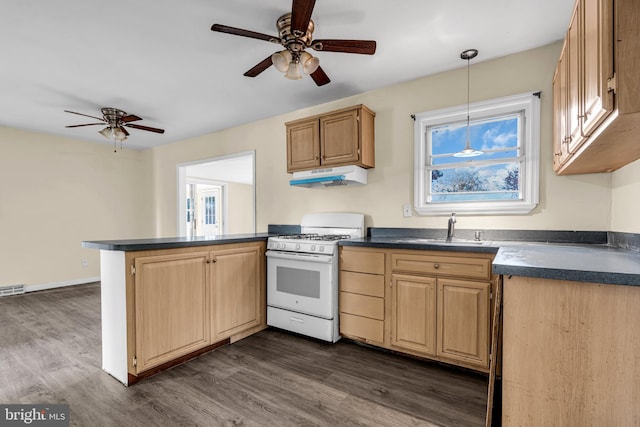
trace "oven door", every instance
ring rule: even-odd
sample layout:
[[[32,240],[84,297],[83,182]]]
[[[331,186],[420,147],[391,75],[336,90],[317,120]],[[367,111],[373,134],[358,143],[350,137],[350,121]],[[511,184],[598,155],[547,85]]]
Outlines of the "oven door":
[[[275,251],[267,251],[267,302],[268,306],[284,309],[329,319],[334,318],[334,306],[337,302],[337,293],[335,287],[337,283],[337,271],[333,256]]]

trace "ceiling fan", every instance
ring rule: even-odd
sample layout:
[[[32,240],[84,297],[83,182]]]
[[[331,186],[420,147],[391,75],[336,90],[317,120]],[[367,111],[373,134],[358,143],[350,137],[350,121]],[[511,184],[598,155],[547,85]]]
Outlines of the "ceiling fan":
[[[107,126],[98,132],[106,138],[121,142],[129,136],[129,132],[124,128],[126,127],[153,132],[162,134],[165,130],[131,123],[132,122],[142,120],[141,118],[135,115],[127,113],[117,108],[102,108],[101,111],[103,116],[102,118],[81,113],[65,110],[65,112],[92,118],[101,122],[65,126],[69,128],[107,124]]]
[[[376,42],[369,40],[313,39],[314,23],[311,19],[312,12],[315,4],[315,0],[292,0],[292,11],[282,16],[277,20],[276,25],[279,33],[278,37],[214,23],[210,30],[214,31],[263,40],[282,45],[285,49],[266,58],[243,74],[248,77],[255,77],[272,65],[285,74],[287,78],[294,80],[302,79],[302,73],[309,74],[317,85],[321,86],[330,82],[329,78],[319,65],[319,61],[304,49],[311,47],[315,51],[364,54],[373,55],[376,49]]]

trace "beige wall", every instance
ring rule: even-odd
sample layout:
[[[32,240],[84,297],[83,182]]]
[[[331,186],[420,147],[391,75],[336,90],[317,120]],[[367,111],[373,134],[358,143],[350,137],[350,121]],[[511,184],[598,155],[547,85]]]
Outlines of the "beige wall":
[[[149,154],[127,149],[114,154],[112,147],[60,137],[0,127],[0,286],[19,284],[36,285],[75,281],[99,276],[99,251],[80,247],[82,240],[140,237],[152,235],[153,223],[149,218],[153,206]],[[88,259],[89,267],[82,267],[82,258]]]
[[[305,212],[330,210],[364,212],[367,216],[367,226],[388,227],[445,227],[445,217],[402,217],[402,203],[413,203],[413,121],[409,118],[412,114],[466,103],[466,67],[455,70],[263,120],[153,149],[154,167],[156,172],[155,191],[157,210],[161,215],[157,224],[158,235],[171,236],[176,225],[176,164],[256,149],[257,213],[257,231],[266,231],[268,223],[297,224]],[[540,204],[531,214],[522,216],[467,216],[459,218],[458,227],[466,228],[608,230],[610,225],[611,199],[611,174],[598,174],[559,178],[552,172],[552,76],[562,44],[556,44],[486,62],[479,62],[471,67],[471,102],[530,91],[542,90],[541,111],[541,175]],[[323,189],[292,188],[287,184],[291,176],[286,173],[285,122],[291,120],[361,103],[376,111],[376,168],[369,171],[369,184],[361,187],[338,187]],[[297,82],[290,82],[294,89]]]
[[[612,217],[610,230],[615,231],[633,233],[640,233],[640,161],[637,161],[617,171],[612,174]],[[640,144],[640,135],[638,141]]]
[[[245,233],[253,231],[254,209],[253,185],[228,182],[227,187],[227,234],[234,234]]]

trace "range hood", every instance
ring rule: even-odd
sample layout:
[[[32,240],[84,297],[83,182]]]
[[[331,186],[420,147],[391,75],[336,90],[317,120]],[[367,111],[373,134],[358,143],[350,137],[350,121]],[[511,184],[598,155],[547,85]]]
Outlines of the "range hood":
[[[367,170],[352,164],[351,166],[344,166],[296,172],[293,173],[293,179],[289,181],[291,186],[312,188],[347,185],[356,184],[367,184]]]

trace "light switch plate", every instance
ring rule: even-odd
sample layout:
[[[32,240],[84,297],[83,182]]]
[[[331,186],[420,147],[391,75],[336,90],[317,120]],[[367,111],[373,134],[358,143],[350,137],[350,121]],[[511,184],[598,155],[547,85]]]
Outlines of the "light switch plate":
[[[411,217],[412,215],[412,209],[411,204],[403,204],[403,217]]]

